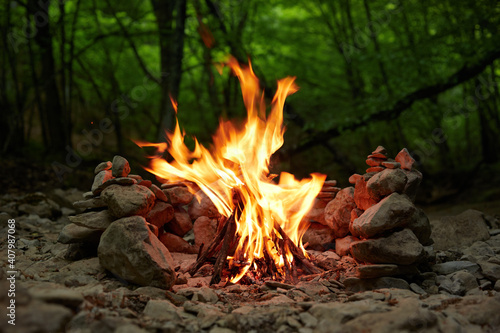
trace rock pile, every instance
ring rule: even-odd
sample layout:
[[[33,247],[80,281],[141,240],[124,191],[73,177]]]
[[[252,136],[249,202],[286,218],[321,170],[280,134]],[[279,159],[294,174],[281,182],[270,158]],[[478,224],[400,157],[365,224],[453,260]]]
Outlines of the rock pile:
[[[373,278],[382,276],[403,275],[417,271],[416,266],[425,256],[427,252],[431,253],[431,229],[429,221],[425,214],[413,204],[418,187],[422,179],[422,174],[417,170],[413,168],[414,160],[406,149],[401,150],[394,160],[387,157],[387,153],[384,147],[380,146],[367,157],[366,163],[369,167],[364,175],[354,174],[349,178],[349,182],[355,186],[339,190],[334,199],[327,203],[324,209],[324,220],[317,220],[330,228],[332,237],[335,241],[335,250],[339,256],[350,255],[361,264],[358,268],[358,277],[365,278]]]
[[[98,254],[101,266],[124,280],[141,285],[149,285],[167,289],[174,285],[176,278],[173,261],[169,251],[158,237],[165,223],[172,221],[176,223],[174,206],[170,204],[166,194],[149,180],[143,180],[141,176],[130,174],[130,166],[128,161],[120,156],[115,156],[112,162],[108,161],[100,164],[95,168],[95,177],[90,191],[84,194],[85,200],[75,202],[74,207],[84,212],[74,216],[68,216],[71,223],[65,226],[59,235],[58,242],[65,244],[71,244],[68,257],[72,257],[71,253],[83,253],[78,249],[84,249],[84,256]]]

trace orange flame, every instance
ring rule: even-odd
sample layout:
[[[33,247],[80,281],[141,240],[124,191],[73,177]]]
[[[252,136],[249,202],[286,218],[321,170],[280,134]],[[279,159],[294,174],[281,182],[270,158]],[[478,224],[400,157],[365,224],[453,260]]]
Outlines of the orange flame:
[[[275,227],[276,222],[295,244],[305,253],[301,240],[306,228],[301,222],[320,190],[326,177],[320,174],[312,174],[310,178],[298,181],[289,173],[282,173],[278,184],[273,183],[268,176],[271,155],[284,144],[283,109],[286,97],[297,91],[298,87],[294,83],[295,78],[289,77],[278,81],[277,91],[273,99],[270,113],[267,117],[263,94],[251,66],[240,66],[233,57],[227,63],[240,80],[244,103],[247,110],[247,118],[242,129],[238,129],[232,122],[222,122],[213,138],[213,147],[209,150],[195,140],[195,149],[191,152],[184,143],[184,135],[181,131],[178,122],[173,133],[167,133],[168,144],[156,144],[138,143],[139,146],[155,146],[161,152],[167,150],[173,158],[171,164],[159,157],[153,157],[149,171],[164,179],[175,180],[188,180],[197,184],[216,206],[220,214],[229,218],[235,211],[237,203],[233,202],[233,192],[238,190],[240,199],[240,213],[235,217],[236,231],[239,239],[235,254],[228,258],[230,267],[233,259],[242,258],[246,263],[230,281],[236,283],[253,267],[256,259],[264,258],[264,252],[270,255],[277,268],[282,270],[286,261],[292,265],[293,257],[291,252],[279,253],[272,239],[281,238]]]

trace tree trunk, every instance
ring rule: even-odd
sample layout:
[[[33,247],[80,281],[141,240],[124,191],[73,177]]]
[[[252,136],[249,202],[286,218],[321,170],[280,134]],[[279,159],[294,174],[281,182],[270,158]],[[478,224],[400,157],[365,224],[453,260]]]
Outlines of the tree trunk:
[[[49,151],[63,154],[65,151],[65,147],[69,145],[69,133],[65,124],[65,115],[61,106],[58,85],[57,87],[55,65],[53,52],[52,35],[50,28],[50,17],[48,13],[49,9],[50,1],[42,2],[35,0],[28,0],[28,8],[30,15],[38,14],[42,11],[46,20],[46,24],[39,24],[37,27],[37,32],[34,38],[35,43],[39,46],[38,54],[40,55],[41,75],[40,82],[42,87],[44,107],[48,122]],[[33,16],[34,23],[36,18]]]
[[[161,76],[160,82],[161,91],[159,120],[160,126],[157,131],[157,135],[160,141],[163,137],[162,129],[172,131],[175,126],[175,111],[169,98],[177,100],[179,96],[179,91],[182,73],[182,63],[184,44],[184,32],[186,16],[186,0],[165,1],[157,0],[151,0],[157,21],[159,33]]]

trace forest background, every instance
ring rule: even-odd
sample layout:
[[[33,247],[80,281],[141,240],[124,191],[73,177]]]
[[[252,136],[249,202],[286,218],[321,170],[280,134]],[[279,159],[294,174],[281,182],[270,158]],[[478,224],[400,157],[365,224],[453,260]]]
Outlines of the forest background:
[[[142,1],[92,0],[30,0],[18,1],[0,0],[0,155],[4,175],[1,188],[5,190],[51,186],[90,187],[93,166],[119,153],[130,160],[136,173],[147,163],[146,152],[135,145],[132,139],[157,143],[174,124],[174,112],[169,96],[178,101],[180,124],[187,134],[208,145],[220,118],[242,120],[245,114],[238,80],[226,69],[220,74],[216,66],[232,55],[244,64],[250,59],[267,97],[273,97],[277,79],[296,75],[300,90],[288,98],[285,110],[285,143],[273,159],[273,171],[285,170],[302,177],[312,172],[322,172],[346,187],[349,174],[364,172],[366,156],[379,145],[385,146],[393,158],[405,146],[412,153],[425,179],[420,201],[435,202],[466,193],[471,200],[487,200],[500,197],[500,111],[500,4],[492,0],[201,0]]]

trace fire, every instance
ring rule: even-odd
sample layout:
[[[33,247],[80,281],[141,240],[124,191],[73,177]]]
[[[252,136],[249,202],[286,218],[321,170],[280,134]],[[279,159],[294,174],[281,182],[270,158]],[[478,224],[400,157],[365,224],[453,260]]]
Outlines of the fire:
[[[222,121],[213,139],[213,146],[209,150],[195,140],[195,147],[192,152],[184,143],[185,132],[181,132],[178,122],[173,133],[167,133],[168,143],[157,144],[137,143],[140,147],[155,146],[161,152],[168,151],[174,160],[170,163],[159,157],[153,157],[149,171],[161,178],[176,181],[186,180],[196,183],[200,188],[212,201],[223,216],[227,218],[234,217],[238,242],[233,255],[227,257],[230,268],[238,267],[237,272],[231,277],[231,282],[237,282],[251,269],[257,269],[256,260],[272,260],[278,271],[284,275],[285,265],[292,266],[294,258],[289,248],[280,248],[276,243],[284,238],[280,235],[279,228],[306,255],[301,239],[307,227],[302,221],[320,190],[326,177],[320,174],[312,174],[310,178],[298,181],[289,173],[282,172],[277,185],[269,178],[269,165],[271,156],[284,144],[283,109],[286,97],[298,90],[293,77],[288,77],[278,81],[278,87],[268,116],[263,93],[251,66],[240,66],[233,57],[227,64],[239,79],[245,106],[247,110],[247,119],[241,129],[230,121]]]

